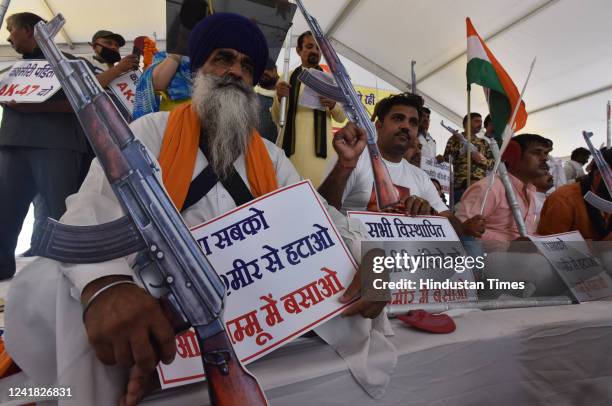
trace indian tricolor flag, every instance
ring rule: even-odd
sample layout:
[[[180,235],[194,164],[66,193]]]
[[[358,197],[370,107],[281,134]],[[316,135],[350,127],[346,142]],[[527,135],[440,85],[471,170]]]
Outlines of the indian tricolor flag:
[[[468,88],[473,83],[481,85],[484,89],[490,111],[492,121],[495,128],[496,139],[499,139],[512,114],[513,110],[518,102],[520,94],[510,77],[494,56],[480,36],[476,31],[469,18],[466,18],[467,32],[467,76]],[[525,126],[527,118],[524,101],[521,104],[516,115],[514,131],[518,131]]]

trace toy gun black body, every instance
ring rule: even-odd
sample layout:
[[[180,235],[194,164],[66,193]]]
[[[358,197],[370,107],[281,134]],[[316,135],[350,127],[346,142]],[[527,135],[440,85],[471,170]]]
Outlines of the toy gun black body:
[[[234,353],[220,316],[225,294],[224,286],[191,234],[157,177],[158,167],[149,156],[145,148],[134,136],[126,123],[84,62],[67,60],[52,41],[65,22],[63,16],[59,14],[47,24],[39,22],[34,29],[36,41],[53,69],[90,142],[116,196],[128,216],[113,222],[97,226],[78,227],[52,223],[57,238],[40,242],[39,246],[46,256],[66,262],[100,262],[139,251],[135,270],[150,293],[162,298],[181,321],[183,326],[192,325],[197,335],[212,404],[235,405],[266,405],[267,401],[255,378],[244,369]]]
[[[361,102],[351,82],[349,75],[329,41],[324,35],[316,19],[307,12],[301,0],[297,0],[297,4],[301,11],[325,59],[336,82],[335,86],[322,81],[315,77],[306,69],[301,72],[298,79],[321,95],[343,104],[344,110],[349,120],[366,131],[367,139],[367,146],[371,161],[374,177],[374,184],[379,210],[391,207],[399,203],[400,199],[399,194],[392,182],[387,168],[382,158],[376,142],[376,130],[365,108]]]
[[[583,131],[583,136],[588,147],[593,157],[595,163],[600,173],[609,194],[612,196],[612,170],[601,153],[601,151],[595,148],[590,139],[593,135],[592,132]],[[612,202],[603,199],[590,191],[585,194],[584,198],[588,203],[602,211],[609,213],[612,213]]]

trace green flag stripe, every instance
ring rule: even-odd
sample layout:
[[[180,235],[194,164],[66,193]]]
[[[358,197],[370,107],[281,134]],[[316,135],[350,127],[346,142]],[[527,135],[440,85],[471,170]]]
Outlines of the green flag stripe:
[[[500,94],[499,92],[492,90],[489,96],[489,109],[494,129],[495,138],[498,142],[500,144],[501,137],[506,125],[510,118],[511,114],[511,108],[510,103],[505,94]]]
[[[490,62],[478,58],[474,58],[468,61],[466,72],[468,84],[475,83],[482,86],[499,92],[505,95],[505,92],[500,82],[493,66]]]

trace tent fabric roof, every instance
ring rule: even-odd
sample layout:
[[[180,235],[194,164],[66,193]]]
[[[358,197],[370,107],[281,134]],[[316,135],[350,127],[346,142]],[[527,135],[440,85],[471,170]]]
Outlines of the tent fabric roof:
[[[523,85],[532,59],[537,56],[537,62],[525,95],[525,103],[530,114],[524,131],[536,132],[555,141],[555,156],[568,155],[574,148],[584,145],[580,131],[584,129],[595,131],[595,146],[606,140],[606,101],[612,98],[612,79],[608,73],[612,64],[612,27],[608,21],[612,11],[612,2],[605,0],[592,0],[584,2],[565,0],[469,0],[458,2],[450,0],[303,0],[309,12],[316,17],[339,53],[401,90],[409,90],[411,59],[416,61],[417,87],[432,108],[456,123],[466,112],[466,44],[465,17],[469,16],[478,31],[519,88]],[[165,0],[108,0],[104,2],[61,0],[18,0],[10,4],[7,15],[22,11],[31,11],[49,19],[52,12],[62,12],[67,19],[66,32],[73,42],[89,53],[85,45],[97,29],[107,29],[121,33],[128,41],[140,35],[156,36],[158,40],[165,40]],[[487,114],[483,92],[476,86],[472,86],[472,110]],[[0,44],[0,59],[14,58],[16,54],[6,44],[7,32],[3,23]],[[298,11],[294,20],[293,40],[308,27]]]

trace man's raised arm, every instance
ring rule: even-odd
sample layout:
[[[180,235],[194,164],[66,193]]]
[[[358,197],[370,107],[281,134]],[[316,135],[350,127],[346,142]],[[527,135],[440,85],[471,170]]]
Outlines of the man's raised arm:
[[[358,127],[354,123],[350,123],[334,135],[333,146],[338,156],[338,160],[331,171],[318,189],[319,193],[326,199],[329,204],[340,210],[342,203],[342,199],[349,177],[355,168],[366,145],[366,134],[364,130]]]

